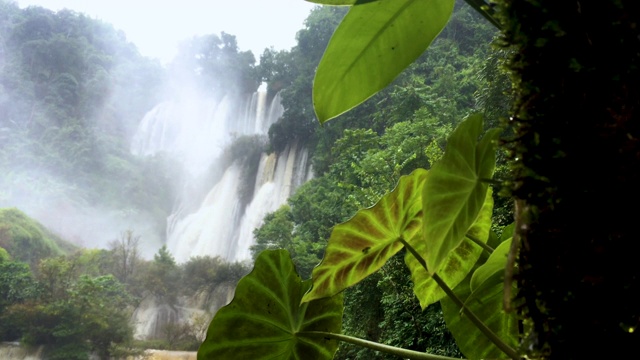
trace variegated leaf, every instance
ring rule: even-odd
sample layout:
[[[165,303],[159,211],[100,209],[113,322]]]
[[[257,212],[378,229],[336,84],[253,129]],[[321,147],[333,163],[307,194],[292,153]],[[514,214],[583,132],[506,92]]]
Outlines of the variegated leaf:
[[[428,245],[424,247],[425,252],[421,253],[431,274],[438,272],[452,250],[456,249],[462,242],[466,233],[477,217],[485,201],[488,185],[484,180],[492,178],[495,167],[495,141],[501,130],[489,130],[479,142],[478,138],[482,131],[482,116],[472,115],[462,122],[450,136],[443,158],[435,164],[429,172],[428,179],[424,187],[423,200],[424,217],[423,224],[423,237]]]
[[[311,285],[310,279],[303,282],[297,273],[287,250],[268,250],[261,253],[256,260],[253,271],[241,279],[236,288],[233,301],[218,311],[210,324],[206,339],[200,347],[198,353],[198,359],[247,359],[282,360],[305,359],[332,359],[338,345],[336,341],[316,336],[311,336],[306,333],[315,331],[339,333],[341,329],[343,308],[341,295],[300,304],[302,297]]]
[[[428,172],[423,169],[418,169],[409,175],[401,177],[398,185],[392,192],[386,195],[373,207],[359,211],[355,216],[346,222],[336,226],[333,230],[327,246],[323,260],[312,272],[313,287],[310,292],[305,295],[303,301],[308,301],[336,294],[360,281],[383,266],[389,258],[402,249],[403,245],[399,239],[411,239],[421,231],[421,200],[422,188]]]
[[[481,247],[465,237],[465,239],[457,248],[452,251],[444,262],[438,274],[451,288],[455,288],[460,282],[466,278],[469,273],[474,267],[483,251]],[[414,285],[413,289],[423,309],[429,305],[441,300],[445,296],[444,292],[412,254],[408,253],[405,257],[405,261],[411,272]],[[476,239],[486,243],[490,235],[491,219],[494,204],[491,190],[490,188],[486,195],[484,204],[474,224],[469,228],[468,233]],[[430,245],[424,241],[416,241],[409,244],[419,253],[425,253],[424,248]]]

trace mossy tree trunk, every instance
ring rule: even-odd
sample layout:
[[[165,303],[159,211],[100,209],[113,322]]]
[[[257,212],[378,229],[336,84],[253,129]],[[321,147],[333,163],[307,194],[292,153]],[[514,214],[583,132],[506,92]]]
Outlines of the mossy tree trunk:
[[[544,358],[565,359],[612,358],[616,355],[630,355],[639,353],[640,335],[640,263],[637,250],[640,240],[640,74],[640,0],[603,1],[506,0],[502,2],[505,21],[505,41],[517,50],[511,62],[518,99],[511,125],[516,131],[515,141],[510,144],[516,176],[512,189],[518,205],[517,220],[521,243],[519,271],[521,309],[534,328],[530,341],[533,348],[541,349]]]

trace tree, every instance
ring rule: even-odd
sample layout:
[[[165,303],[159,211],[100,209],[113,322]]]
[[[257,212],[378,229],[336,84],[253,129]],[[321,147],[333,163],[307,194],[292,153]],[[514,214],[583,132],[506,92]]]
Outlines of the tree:
[[[0,334],[3,340],[19,340],[28,345],[44,345],[47,358],[56,359],[86,359],[92,351],[102,358],[111,356],[115,346],[125,344],[133,339],[133,327],[131,322],[132,300],[122,284],[112,275],[100,276],[78,275],[78,267],[76,261],[58,257],[42,260],[38,269],[37,280],[33,278],[26,264],[1,261],[0,291],[6,301],[0,302]]]
[[[199,256],[197,257],[192,257],[185,263],[180,266],[181,274],[181,285],[184,292],[196,296],[202,293],[206,295],[207,303],[215,296],[216,290],[232,288],[236,285],[240,278],[248,273],[246,265],[238,262],[230,263],[219,257]]]
[[[254,55],[249,51],[239,51],[235,36],[222,32],[220,36],[213,34],[198,36],[182,44],[178,55],[172,66],[182,69],[181,74],[186,75],[189,80],[195,80],[202,90],[220,97],[228,93],[250,93],[258,89],[258,76],[253,66],[255,62]],[[180,82],[185,79],[175,79]]]
[[[132,230],[127,230],[122,233],[118,239],[110,243],[110,247],[113,254],[115,263],[114,274],[123,284],[129,284],[130,278],[135,272],[138,264],[141,259],[138,252],[138,245],[140,240],[140,236],[136,236]]]
[[[280,120],[270,127],[269,132],[270,143],[275,151],[282,151],[286,145],[292,143],[296,140],[301,141],[307,141],[313,137],[317,124],[314,118],[313,109],[311,98],[313,72],[330,38],[333,31],[345,13],[344,9],[337,7],[318,7],[313,9],[304,24],[304,29],[300,30],[296,35],[298,45],[292,49],[288,59],[283,54],[273,60],[291,60],[288,67],[280,66],[267,68],[267,74],[262,75],[277,79],[282,78],[289,82],[282,92],[282,103],[285,109],[284,113]],[[266,59],[271,58],[270,51],[265,54]],[[272,70],[271,74],[268,70]]]
[[[0,247],[0,339],[7,341],[12,341],[18,339],[22,335],[10,318],[8,309],[13,305],[17,304],[21,304],[34,299],[38,296],[38,287],[27,263],[11,261],[7,254],[6,258],[2,256],[4,250]]]
[[[179,269],[174,258],[164,244],[154,256],[154,260],[148,266],[146,270],[142,275],[145,289],[151,292],[153,295],[158,297],[167,303],[172,305],[176,304],[178,293],[176,290],[180,288],[180,276]]]
[[[92,349],[102,358],[109,358],[115,344],[127,344],[133,339],[133,328],[131,319],[132,299],[123,286],[116,278],[110,275],[93,278],[82,275],[71,289],[71,303],[73,307],[74,314],[77,313],[79,317],[73,326],[79,328],[82,335],[81,341],[89,341]]]
[[[276,211],[268,214],[264,217],[262,226],[254,230],[255,244],[250,247],[252,255],[255,259],[260,252],[267,249],[275,249],[279,248],[288,249],[291,253],[294,250],[292,240],[294,225],[293,221],[291,220],[290,207],[285,204]]]
[[[533,323],[532,341],[544,356],[558,359],[627,356],[634,353],[640,334],[636,330],[640,317],[640,279],[633,248],[637,239],[634,222],[638,215],[637,207],[627,207],[640,199],[637,182],[640,177],[640,111],[640,42],[640,5],[633,1],[584,2],[574,3],[550,1],[507,1],[500,2],[504,28],[504,44],[515,48],[515,52],[509,63],[516,88],[516,101],[510,125],[515,131],[514,141],[509,147],[515,175],[510,187],[516,200],[518,232],[521,239],[518,276],[523,315]]]

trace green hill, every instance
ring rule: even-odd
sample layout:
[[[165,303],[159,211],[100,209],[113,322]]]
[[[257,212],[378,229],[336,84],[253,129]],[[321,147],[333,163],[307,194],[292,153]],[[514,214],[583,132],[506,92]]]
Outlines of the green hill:
[[[0,247],[4,249],[15,260],[26,262],[32,265],[36,265],[40,259],[53,256],[67,254],[74,250],[75,246],[65,241],[54,234],[42,225],[19,210],[15,208],[0,209]]]

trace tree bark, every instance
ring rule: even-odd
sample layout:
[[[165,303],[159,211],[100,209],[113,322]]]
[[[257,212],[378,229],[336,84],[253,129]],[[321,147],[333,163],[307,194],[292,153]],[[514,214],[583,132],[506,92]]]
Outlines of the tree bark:
[[[504,44],[516,48],[510,63],[518,99],[509,124],[517,134],[509,146],[515,177],[510,188],[519,205],[517,222],[521,243],[518,264],[519,300],[525,328],[530,331],[523,346],[533,350],[537,357],[561,359],[612,358],[617,355],[629,356],[638,352],[640,312],[639,265],[635,248],[640,239],[640,137],[640,3],[636,0],[603,1],[505,0],[500,3],[504,24]]]

